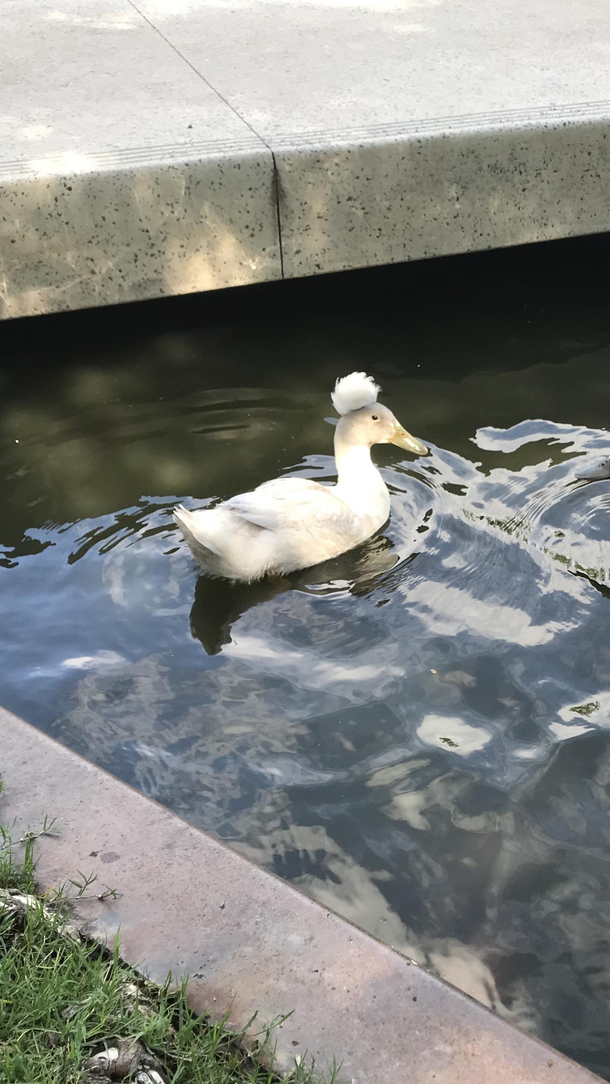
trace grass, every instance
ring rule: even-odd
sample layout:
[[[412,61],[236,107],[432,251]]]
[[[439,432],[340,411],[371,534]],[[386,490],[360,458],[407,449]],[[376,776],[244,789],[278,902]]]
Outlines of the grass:
[[[245,1051],[240,1042],[240,1036],[193,1013],[188,1004],[184,986],[176,992],[171,989],[170,979],[162,989],[150,984],[120,959],[117,942],[112,953],[70,931],[67,925],[65,895],[56,895],[52,902],[36,894],[34,834],[14,843],[0,826],[0,1081],[4,1084],[70,1084],[108,1081],[108,1076],[91,1074],[85,1061],[111,1046],[126,1048],[128,1039],[136,1041],[150,1054],[148,1075],[120,1074],[126,1080],[138,1079],[141,1084],[260,1084],[275,1084],[280,1078]],[[289,1079],[300,1084],[313,1081],[312,1074],[297,1066]],[[31,894],[30,905],[16,909],[11,902],[16,893]],[[49,834],[50,826],[45,825],[39,834]],[[269,1034],[261,1036],[262,1045]]]

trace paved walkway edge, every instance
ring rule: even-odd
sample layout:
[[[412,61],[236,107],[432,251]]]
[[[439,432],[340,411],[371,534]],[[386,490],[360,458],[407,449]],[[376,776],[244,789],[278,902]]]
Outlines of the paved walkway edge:
[[[599,1079],[503,1021],[473,1001],[229,849],[58,744],[13,715],[0,708],[0,772],[4,788],[0,801],[1,820],[16,833],[41,825],[45,816],[56,817],[57,836],[37,841],[39,882],[43,888],[63,883],[78,870],[96,874],[99,882],[118,890],[118,900],[88,900],[77,905],[76,920],[89,935],[110,943],[119,932],[123,957],[160,984],[170,970],[176,980],[188,974],[192,1007],[219,1021],[230,1008],[230,1022],[240,1030],[258,1010],[254,1031],[287,1013],[293,1013],[276,1032],[278,1066],[287,1073],[299,1056],[313,1057],[322,1075],[336,1059],[342,1065],[338,1080],[346,1084],[379,1084],[408,1079],[409,1084],[489,1084],[582,1084]]]
[[[570,108],[440,119],[433,123],[277,136],[267,146],[253,134],[219,143],[162,147],[86,156],[0,164],[0,201],[11,212],[0,222],[0,318],[19,317],[206,291],[221,288],[599,233],[610,230],[610,103],[602,102],[576,112]]]
[[[404,24],[400,5],[311,4],[294,0],[226,5],[200,0],[175,5],[166,0],[64,0],[58,10],[36,0],[6,0],[0,7],[0,33],[6,62],[0,66],[0,92],[9,105],[0,116],[0,319],[81,309],[610,231],[610,82],[604,46],[610,24],[604,0],[587,0],[582,10],[565,0],[551,13],[540,7],[518,13],[507,0],[497,0],[490,9],[471,0],[455,5],[416,3],[422,22]]]

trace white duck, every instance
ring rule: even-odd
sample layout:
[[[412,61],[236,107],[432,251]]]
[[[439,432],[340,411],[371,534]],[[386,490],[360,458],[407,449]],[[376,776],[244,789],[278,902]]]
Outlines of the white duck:
[[[335,429],[334,445],[338,479],[336,485],[324,485],[308,479],[289,477],[278,478],[258,486],[254,491],[236,496],[212,509],[190,511],[179,505],[174,512],[174,517],[199,565],[210,575],[249,583],[268,575],[281,575],[323,562],[355,547],[377,532],[387,520],[390,512],[390,495],[380,473],[371,460],[370,451],[373,444],[392,443],[418,455],[426,455],[429,450],[422,442],[406,432],[389,409],[376,402],[379,388],[370,376],[355,372],[336,381],[332,402],[341,417]]]

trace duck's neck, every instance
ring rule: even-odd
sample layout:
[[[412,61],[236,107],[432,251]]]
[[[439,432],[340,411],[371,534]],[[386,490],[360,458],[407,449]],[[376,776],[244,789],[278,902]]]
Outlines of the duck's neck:
[[[345,503],[349,505],[356,514],[376,517],[383,524],[389,514],[390,501],[389,493],[380,473],[371,458],[369,446],[351,444],[344,440],[338,426],[334,438],[335,457],[338,476],[337,493]]]

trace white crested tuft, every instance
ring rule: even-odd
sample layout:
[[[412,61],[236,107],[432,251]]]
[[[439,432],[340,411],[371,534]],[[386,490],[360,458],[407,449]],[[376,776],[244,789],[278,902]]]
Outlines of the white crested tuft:
[[[373,378],[362,372],[354,372],[344,377],[337,379],[334,391],[331,395],[333,405],[339,414],[343,415],[376,402],[380,387],[374,382]]]

